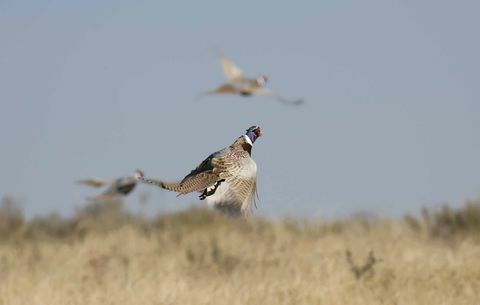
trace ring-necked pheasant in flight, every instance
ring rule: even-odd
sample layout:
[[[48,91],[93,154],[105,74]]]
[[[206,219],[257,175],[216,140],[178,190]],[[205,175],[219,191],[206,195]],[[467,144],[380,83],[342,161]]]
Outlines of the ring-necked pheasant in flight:
[[[207,202],[223,212],[231,216],[248,216],[251,212],[252,204],[255,204],[256,194],[256,179],[257,167],[254,161],[251,157],[251,151],[254,143],[262,134],[260,127],[252,126],[231,145],[214,153],[209,156],[179,182],[170,183],[155,179],[145,178],[142,172],[138,171],[135,176],[139,182],[155,185],[167,190],[176,192],[179,195],[187,194],[193,192],[201,192],[200,199],[207,199]]]
[[[211,91],[205,92],[206,95],[215,94],[230,94],[243,96],[262,95],[274,97],[279,102],[290,105],[299,105],[303,104],[303,100],[288,100],[278,95],[265,87],[266,82],[268,81],[268,76],[262,75],[257,78],[249,78],[245,76],[241,70],[225,57],[221,57],[220,59],[224,74],[226,75],[228,82]]]
[[[137,179],[133,176],[109,180],[105,179],[89,179],[81,180],[77,181],[77,183],[91,186],[95,187],[108,186],[108,188],[101,194],[95,197],[90,198],[88,199],[92,201],[107,200],[112,199],[121,196],[125,196],[132,192],[135,188],[137,184]],[[141,172],[137,171],[136,174],[141,174]]]

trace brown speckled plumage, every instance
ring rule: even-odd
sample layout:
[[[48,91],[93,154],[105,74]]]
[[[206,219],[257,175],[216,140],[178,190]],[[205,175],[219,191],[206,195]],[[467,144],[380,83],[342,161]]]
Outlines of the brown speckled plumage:
[[[156,179],[146,178],[141,173],[135,176],[138,181],[149,184],[155,185],[167,190],[173,191],[181,195],[193,192],[202,192],[201,199],[207,198],[207,201],[217,208],[233,216],[246,215],[250,214],[250,209],[255,199],[256,189],[256,165],[251,156],[251,151],[252,145],[256,138],[261,135],[260,128],[253,126],[246,131],[254,135],[253,142],[246,134],[239,137],[232,145],[212,154],[180,181],[171,183]]]

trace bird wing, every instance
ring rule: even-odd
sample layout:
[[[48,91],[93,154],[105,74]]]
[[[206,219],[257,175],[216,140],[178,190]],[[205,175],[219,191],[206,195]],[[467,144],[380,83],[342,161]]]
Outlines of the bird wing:
[[[99,187],[105,185],[109,185],[105,191],[99,195],[94,197],[88,198],[91,201],[100,201],[112,199],[122,195],[126,195],[133,191],[137,183],[136,179],[133,177],[126,178],[120,178],[115,180],[91,179],[81,180],[77,182],[80,183],[96,187]]]
[[[126,195],[133,191],[135,189],[137,182],[135,178],[133,177],[128,177],[126,178],[118,179],[114,185],[110,188],[114,188],[117,193],[121,194]]]
[[[245,77],[242,71],[229,60],[225,57],[222,56],[221,59],[220,59],[224,74],[225,74],[230,82],[232,82],[240,79],[245,78]]]
[[[114,182],[114,180],[101,179],[83,179],[85,180],[81,180],[77,181],[77,183],[87,185],[94,187],[98,187],[106,185],[113,184]]]
[[[107,188],[104,192],[96,196],[92,197],[87,197],[88,200],[92,202],[97,202],[111,200],[119,197],[119,195],[121,195],[117,190],[116,185],[113,184]]]
[[[213,90],[202,93],[201,95],[205,95],[222,94],[238,94],[238,88],[237,88],[232,84],[229,83],[227,84],[220,85],[220,86]]]
[[[221,158],[218,160],[214,160],[214,164],[218,169],[220,178],[226,180],[219,187],[215,193],[206,199],[218,209],[234,216],[240,215],[247,216],[251,214],[252,205],[254,205],[257,192],[256,179],[256,164],[251,158],[245,159],[225,158]]]
[[[158,186],[164,189],[176,192],[180,195],[187,194],[193,192],[201,192],[207,188],[215,184],[216,181],[219,180],[219,170],[214,166],[213,161],[219,157],[225,155],[229,148],[225,148],[209,156],[179,182],[170,183],[155,179],[146,178],[140,173],[135,175],[136,179],[141,182]]]
[[[184,180],[177,182],[167,182],[162,180],[144,177],[144,175],[136,175],[136,179],[140,182],[157,186],[164,189],[178,193],[178,195],[182,195],[187,194],[193,192],[201,192],[206,188],[213,184],[218,180],[218,177],[211,173],[205,172],[193,176],[184,178]]]
[[[213,171],[209,172],[201,172],[189,177],[182,180],[179,186],[179,194],[185,194],[193,192],[201,192],[207,188],[215,183],[219,178],[218,174],[213,173]]]
[[[287,105],[296,106],[298,106],[304,104],[304,100],[303,99],[291,100],[285,98],[279,95],[272,91],[265,88],[260,88],[256,90],[255,91],[254,93],[258,95],[270,96],[276,99],[277,101]]]

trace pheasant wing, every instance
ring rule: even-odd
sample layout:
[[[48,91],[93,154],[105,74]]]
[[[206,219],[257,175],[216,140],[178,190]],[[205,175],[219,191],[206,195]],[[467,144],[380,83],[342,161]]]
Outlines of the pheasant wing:
[[[215,184],[216,181],[219,180],[219,171],[213,164],[213,162],[217,157],[226,154],[227,148],[212,154],[208,157],[179,182],[170,183],[159,180],[149,178],[145,178],[141,172],[135,175],[137,181],[158,186],[164,189],[176,192],[180,195],[187,194],[193,192],[202,192],[207,188]]]
[[[256,189],[256,164],[252,159],[248,158],[249,159],[219,159],[218,161],[214,162],[218,169],[220,178],[226,180],[219,187],[215,194],[207,198],[216,208],[231,215],[236,216],[240,215],[247,216],[251,214],[252,205],[255,204]]]
[[[114,183],[114,180],[98,179],[86,179],[82,180],[78,180],[77,183],[87,185],[94,187],[98,187],[111,184]]]
[[[128,177],[126,178],[118,179],[114,185],[111,187],[114,188],[116,192],[123,195],[127,195],[135,189],[137,182],[135,178],[133,177]]]
[[[119,197],[120,194],[121,196],[120,192],[118,192],[116,185],[115,186],[113,182],[112,185],[109,187],[102,193],[101,194],[94,197],[87,197],[88,200],[93,202],[97,202],[111,200]]]
[[[221,59],[220,59],[224,74],[225,74],[230,82],[245,78],[243,72],[228,59],[225,57],[221,57]]]

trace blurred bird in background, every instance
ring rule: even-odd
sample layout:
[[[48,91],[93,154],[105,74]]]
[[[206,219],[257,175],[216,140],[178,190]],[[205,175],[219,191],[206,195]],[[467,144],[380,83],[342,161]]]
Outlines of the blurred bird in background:
[[[200,199],[202,200],[207,199],[208,203],[225,214],[234,217],[250,215],[252,207],[255,203],[256,195],[256,181],[257,167],[254,161],[251,157],[251,152],[254,142],[263,134],[259,126],[253,126],[247,129],[246,133],[238,138],[233,144],[210,155],[206,159],[179,182],[170,183],[155,179],[145,178],[142,171],[138,171],[135,175],[136,179],[140,182],[155,185],[167,190],[176,192],[179,195],[187,194],[193,192],[201,192]]]
[[[244,96],[258,95],[271,96],[276,100],[284,104],[295,106],[301,105],[304,101],[302,99],[294,100],[288,100],[278,95],[265,87],[268,78],[266,75],[262,75],[257,78],[249,78],[245,76],[241,70],[228,59],[222,56],[220,60],[224,73],[228,79],[228,83],[223,84],[214,90],[206,92],[203,95],[222,94],[230,94]]]
[[[101,194],[95,197],[89,197],[88,199],[92,201],[100,201],[113,199],[119,197],[125,196],[132,192],[135,188],[137,184],[137,181],[134,176],[120,178],[108,180],[106,179],[89,179],[81,180],[77,181],[77,183],[86,185],[96,187],[108,186],[106,190]],[[142,174],[138,169],[135,174]]]

